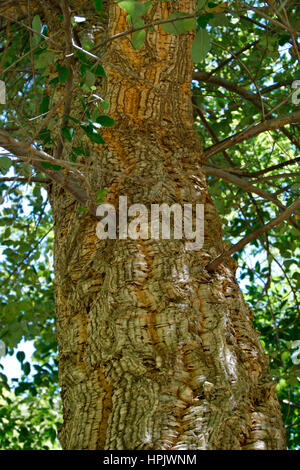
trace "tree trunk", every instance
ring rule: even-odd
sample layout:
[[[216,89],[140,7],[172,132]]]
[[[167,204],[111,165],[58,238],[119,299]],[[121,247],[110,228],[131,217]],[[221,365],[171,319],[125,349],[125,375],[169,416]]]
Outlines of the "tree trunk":
[[[110,104],[109,115],[115,119],[116,125],[102,133],[107,145],[91,144],[91,165],[87,171],[90,184],[95,191],[101,188],[108,188],[107,201],[117,206],[119,196],[128,196],[128,204],[143,203],[149,208],[152,203],[205,204],[205,243],[201,250],[187,251],[184,240],[98,240],[96,233],[96,220],[78,212],[71,198],[55,187],[50,195],[55,225],[55,280],[60,383],[62,391],[64,422],[60,431],[60,440],[64,449],[284,449],[284,434],[278,401],[268,371],[268,362],[252,324],[252,314],[244,300],[235,278],[235,262],[230,260],[210,274],[204,266],[224,250],[219,219],[208,192],[204,171],[202,146],[194,129],[190,90],[193,65],[189,54],[194,33],[172,36],[157,26],[156,31],[148,31],[145,45],[137,52],[133,49],[127,36],[108,43],[104,63],[108,77],[102,87]],[[128,29],[126,13],[113,1],[105,3],[108,15],[108,37]],[[173,11],[194,12],[197,0],[157,2],[153,21]],[[79,115],[74,103],[71,116]]]

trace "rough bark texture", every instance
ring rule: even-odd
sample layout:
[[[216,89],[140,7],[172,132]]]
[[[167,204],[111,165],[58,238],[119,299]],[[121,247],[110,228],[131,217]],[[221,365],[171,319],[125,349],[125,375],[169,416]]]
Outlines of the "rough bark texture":
[[[193,34],[171,35],[158,28],[158,33],[148,32],[146,43],[140,51],[134,51],[127,36],[108,45],[106,71],[105,96],[110,102],[109,114],[117,124],[103,133],[107,146],[93,145],[89,181],[95,190],[105,187],[109,192],[107,201],[117,205],[119,196],[127,195],[129,204],[142,203],[149,207],[151,203],[205,203],[205,244],[201,251],[187,251],[182,240],[97,240],[95,220],[77,212],[71,198],[56,188],[50,193],[55,224],[55,260],[57,323],[57,336],[59,344],[59,367],[65,421],[60,432],[60,441],[66,449],[284,449],[284,434],[278,401],[268,371],[268,362],[252,324],[252,315],[244,300],[235,278],[235,263],[231,261],[209,274],[203,267],[223,250],[220,224],[216,210],[209,196],[201,159],[203,154],[199,140],[194,128],[190,92],[192,65],[190,51]],[[128,29],[126,14],[114,1],[109,0],[108,36]],[[164,9],[166,17],[172,10],[194,12],[196,1],[157,2],[153,19],[160,19]]]

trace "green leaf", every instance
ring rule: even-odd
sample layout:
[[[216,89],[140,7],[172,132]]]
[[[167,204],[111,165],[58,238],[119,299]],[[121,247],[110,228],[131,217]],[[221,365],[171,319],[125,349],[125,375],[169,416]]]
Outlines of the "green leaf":
[[[103,9],[103,1],[101,0],[92,0],[94,1],[94,5],[97,12],[98,11],[100,13],[102,13]]]
[[[42,129],[38,135],[38,137],[44,144],[45,145],[50,145],[52,143],[50,130],[48,129]]]
[[[174,22],[173,22],[162,24],[162,27],[164,31],[172,34],[183,34],[189,31],[195,30],[197,25],[196,19],[195,18],[191,18],[183,19],[182,18],[188,15],[188,13],[180,12],[173,12],[167,19],[169,20],[174,19]]]
[[[101,109],[104,111],[109,109],[109,101],[107,100],[103,100],[101,103]]]
[[[93,70],[93,72],[96,76],[100,76],[105,77],[106,75],[105,71],[102,66],[98,64]]]
[[[196,29],[197,25],[196,19],[194,18],[187,18],[189,19],[184,19],[182,23],[183,23],[183,26],[186,32],[190,31],[194,31]]]
[[[13,164],[12,160],[8,157],[4,156],[0,156],[0,169],[3,174],[7,173],[7,172],[12,165]]]
[[[67,67],[63,66],[61,66],[58,62],[57,66],[59,82],[63,84],[67,82],[70,72],[70,71]]]
[[[95,81],[95,74],[89,71],[87,71],[85,76],[84,83],[88,88],[89,88],[94,85]]]
[[[76,209],[80,212],[85,213],[88,211],[88,208],[84,206],[80,206],[82,207],[78,207],[78,209]]]
[[[290,39],[290,36],[291,35],[283,33],[285,34],[280,34],[279,37],[279,45],[282,46],[287,43],[288,43]]]
[[[37,32],[40,33],[42,28],[42,23],[39,15],[35,15],[33,18],[32,23],[32,29]]]
[[[79,120],[71,116],[67,115],[63,117],[62,122],[66,121],[67,120],[71,120],[73,122],[78,124],[79,122]]]
[[[197,10],[201,10],[205,5],[207,0],[198,0],[197,6]]]
[[[264,341],[260,339],[260,342],[263,348],[265,349],[265,345],[266,346]]]
[[[198,26],[200,26],[202,28],[206,28],[210,20],[214,18],[214,15],[211,13],[207,13],[203,15],[202,14],[199,18],[198,16],[197,22]]]
[[[210,37],[207,31],[203,29],[200,29],[196,34],[196,35],[193,41],[191,53],[194,63],[197,63],[205,58],[211,46],[210,41]]]
[[[97,117],[96,121],[99,125],[100,124],[105,127],[111,127],[115,125],[115,121],[110,117],[106,115],[102,115],[98,117]]]
[[[90,113],[88,108],[85,102],[82,98],[79,98],[79,100],[81,103],[86,115],[87,115],[88,119],[90,117]]]
[[[43,97],[42,101],[39,107],[39,112],[40,114],[44,114],[48,112],[49,110],[49,108],[50,98],[48,94],[45,94]]]
[[[85,64],[89,65],[89,68],[93,65],[89,60],[87,56],[87,54],[80,50],[76,50],[76,55],[81,62]]]
[[[42,162],[41,165],[43,168],[50,169],[56,171],[58,171],[62,169],[62,167],[58,165],[52,164],[48,162]]]
[[[32,23],[32,28],[35,32],[40,33],[41,33],[42,27],[42,23],[39,15],[35,15],[33,18]],[[33,47],[37,46],[42,39],[42,37],[37,34],[33,34],[32,39],[32,43]]]
[[[55,56],[52,52],[48,52],[48,51],[39,55],[37,59],[35,61],[35,66],[37,69],[41,69],[45,68],[49,65],[55,62]]]
[[[31,367],[29,362],[27,362],[23,364],[22,368],[25,375],[29,375],[31,370]]]
[[[92,142],[100,144],[105,144],[105,142],[100,133],[98,133],[96,129],[92,126],[88,125],[89,126],[81,126],[83,130],[84,130],[86,134]]]
[[[105,197],[108,193],[108,190],[104,188],[97,192],[97,197],[96,202],[98,203],[102,203]]]
[[[284,362],[288,361],[290,357],[290,353],[288,351],[284,351],[283,353],[282,351],[281,358],[283,362]]]
[[[22,351],[18,351],[16,355],[17,360],[21,363],[23,363],[23,362],[25,358],[25,353]]]
[[[209,22],[211,26],[215,27],[219,26],[223,27],[227,25],[228,24],[228,20],[225,14],[223,13],[219,13],[215,15],[214,14],[214,18],[212,18]]]
[[[139,30],[141,31],[137,31],[132,34],[131,42],[134,48],[135,49],[137,50],[141,48],[144,43],[146,36],[146,31],[144,30]]]
[[[133,19],[144,16],[148,11],[151,6],[151,1],[145,2],[139,2],[135,0],[126,0],[124,1],[118,2],[118,5],[129,14],[132,18]]]
[[[74,128],[70,126],[65,126],[67,127],[63,127],[62,132],[63,137],[69,142],[71,142],[74,136],[75,132]]]

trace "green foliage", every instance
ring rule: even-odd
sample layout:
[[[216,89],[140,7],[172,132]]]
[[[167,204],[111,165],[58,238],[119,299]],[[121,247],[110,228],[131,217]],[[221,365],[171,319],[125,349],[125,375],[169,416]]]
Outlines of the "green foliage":
[[[65,126],[62,130],[62,134],[65,139],[70,142],[71,142],[74,136],[75,132],[74,128],[70,126]]]
[[[134,25],[135,20],[145,15],[148,11],[152,4],[152,2],[150,1],[144,2],[140,2],[136,0],[121,0],[123,1],[118,1],[118,5],[127,12],[130,16],[132,20],[132,21]]]
[[[105,127],[111,127],[115,125],[115,121],[113,119],[106,115],[102,115],[98,117],[97,116],[96,121],[97,123]]]
[[[0,170],[2,174],[6,174],[12,165],[13,162],[12,161],[9,157],[3,156],[1,156],[0,159]]]
[[[103,1],[101,0],[93,0],[96,11],[100,13],[101,14],[102,14],[103,8]]]
[[[35,15],[32,21],[32,29],[38,33],[41,33],[42,29],[42,23],[39,15]],[[37,34],[33,34],[32,39],[32,44],[34,47],[38,45],[41,40],[41,37]]]
[[[197,23],[195,18],[189,18],[183,19],[189,14],[182,12],[174,12],[166,19],[169,20],[173,19],[175,20],[170,23],[168,23],[162,24],[162,28],[167,32],[173,34],[183,34],[189,31],[192,31],[196,29]]]
[[[211,47],[209,34],[206,30],[201,28],[196,34],[196,35],[193,41],[192,48],[191,52],[194,63],[197,63],[204,59],[206,56]]]
[[[108,190],[106,189],[101,189],[101,190],[97,192],[97,198],[96,202],[99,203],[103,203],[105,197],[108,193]]]
[[[58,72],[58,78],[60,83],[64,84],[68,80],[69,74],[70,72],[68,68],[64,66],[61,66],[58,62],[56,65]]]
[[[135,49],[137,50],[141,48],[146,38],[146,31],[143,29],[139,31],[135,31],[132,35],[131,41],[134,48]]]
[[[97,131],[98,127],[93,121],[89,120],[87,124],[85,124],[81,125],[82,130],[83,129],[87,136],[91,141],[92,142],[100,144],[105,144],[105,142],[100,133]]]
[[[15,379],[14,386],[10,386],[5,375],[0,372],[0,449],[21,450],[37,450],[60,449],[57,439],[57,429],[61,422],[60,401],[59,392],[57,388],[57,379],[56,366],[43,365],[35,364],[35,373],[29,379],[30,367],[29,362],[25,362],[24,367],[24,374],[20,380]]]

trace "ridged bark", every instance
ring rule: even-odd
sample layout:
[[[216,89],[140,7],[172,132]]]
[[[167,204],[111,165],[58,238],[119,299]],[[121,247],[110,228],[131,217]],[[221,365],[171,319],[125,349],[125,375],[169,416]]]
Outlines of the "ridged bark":
[[[187,251],[182,240],[99,240],[96,235],[96,221],[87,215],[80,215],[70,197],[56,188],[50,193],[55,224],[55,278],[59,367],[64,413],[64,423],[60,431],[60,441],[66,449],[284,449],[284,434],[277,397],[268,370],[268,362],[252,324],[252,314],[244,300],[235,278],[235,263],[232,259],[210,274],[205,269],[205,265],[223,251],[219,218],[209,195],[202,165],[203,154],[200,141],[194,129],[190,87],[193,65],[189,54],[194,33],[179,35],[166,34],[160,26],[156,32],[148,32],[145,46],[135,52],[126,36],[109,43],[106,56],[105,98],[110,102],[109,114],[117,123],[103,133],[107,146],[92,144],[90,166],[87,172],[91,186],[97,191],[102,187],[108,188],[107,202],[117,205],[119,196],[128,196],[128,204],[143,203],[149,208],[151,203],[205,203],[205,244],[200,251]],[[126,14],[114,1],[109,0],[108,36],[127,30]],[[196,1],[158,2],[153,19],[160,19],[164,9],[166,17],[171,11],[194,12]]]

